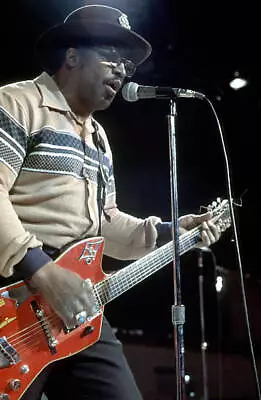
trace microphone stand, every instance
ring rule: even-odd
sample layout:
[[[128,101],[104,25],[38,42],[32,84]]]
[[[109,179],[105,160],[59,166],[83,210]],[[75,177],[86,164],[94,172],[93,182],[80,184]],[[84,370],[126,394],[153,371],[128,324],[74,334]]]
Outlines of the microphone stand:
[[[203,264],[203,249],[198,249],[198,258],[197,262],[199,271],[198,277],[199,287],[200,312],[201,337],[201,345],[202,365],[203,387],[203,391],[204,395],[203,398],[204,400],[208,400],[208,384],[207,367],[206,356],[207,344],[205,338],[205,327],[204,304],[204,287]]]
[[[176,130],[175,121],[177,113],[175,99],[170,99],[170,113],[168,116],[168,123],[170,162],[170,178],[171,200],[172,226],[173,258],[173,272],[174,294],[174,304],[172,307],[172,322],[174,329],[175,357],[176,363],[176,400],[181,400],[185,399],[185,378],[184,355],[184,342],[183,327],[185,320],[185,308],[182,304],[181,293],[181,285],[179,241],[178,210],[177,170],[176,161]]]

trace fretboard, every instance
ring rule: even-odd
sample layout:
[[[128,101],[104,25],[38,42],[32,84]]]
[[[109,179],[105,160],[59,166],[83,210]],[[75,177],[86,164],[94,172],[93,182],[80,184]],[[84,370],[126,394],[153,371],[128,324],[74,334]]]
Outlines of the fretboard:
[[[106,304],[119,296],[147,278],[148,277],[164,267],[173,260],[174,249],[173,248],[173,243],[172,241],[151,252],[147,255],[116,272],[110,275],[102,281],[96,284],[94,289],[99,300],[101,306]],[[184,234],[179,237],[179,254],[182,255],[194,247],[201,237],[199,228],[194,228],[194,229]]]

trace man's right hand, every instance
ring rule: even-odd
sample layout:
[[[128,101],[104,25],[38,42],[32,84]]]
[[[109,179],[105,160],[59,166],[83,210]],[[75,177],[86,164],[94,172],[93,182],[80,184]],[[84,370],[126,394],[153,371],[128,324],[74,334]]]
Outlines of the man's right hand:
[[[63,268],[53,262],[50,262],[34,273],[31,279],[32,286],[38,289],[42,293],[46,300],[58,316],[62,319],[66,326],[70,328],[76,325],[75,315],[83,311],[87,312],[87,316],[91,316],[95,314],[96,308],[93,300],[93,291],[78,274]]]

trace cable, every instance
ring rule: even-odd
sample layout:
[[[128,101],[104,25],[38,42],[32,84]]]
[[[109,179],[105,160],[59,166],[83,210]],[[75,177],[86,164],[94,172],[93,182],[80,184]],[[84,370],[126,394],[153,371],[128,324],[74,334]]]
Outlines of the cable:
[[[226,149],[220,122],[214,107],[211,102],[206,96],[204,99],[210,106],[213,112],[216,119],[219,131],[221,141],[224,153],[226,173],[228,192],[228,199],[231,217],[231,223],[234,235],[234,241],[236,248],[236,253],[238,261],[240,277],[242,291],[243,305],[244,310],[248,336],[249,340],[250,349],[252,360],[257,392],[258,394],[258,399],[261,400],[260,384],[258,374],[253,345],[251,334],[247,304],[246,297],[244,282],[242,263],[241,258],[239,246],[237,230],[234,211],[232,194],[230,173],[229,164]]]

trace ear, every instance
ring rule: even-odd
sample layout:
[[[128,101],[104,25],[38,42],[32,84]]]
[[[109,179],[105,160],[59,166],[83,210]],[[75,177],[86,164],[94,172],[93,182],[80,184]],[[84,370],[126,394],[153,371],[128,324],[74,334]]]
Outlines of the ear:
[[[72,69],[78,66],[80,62],[80,55],[77,49],[75,48],[68,48],[66,51],[65,59],[66,65],[69,69]]]

